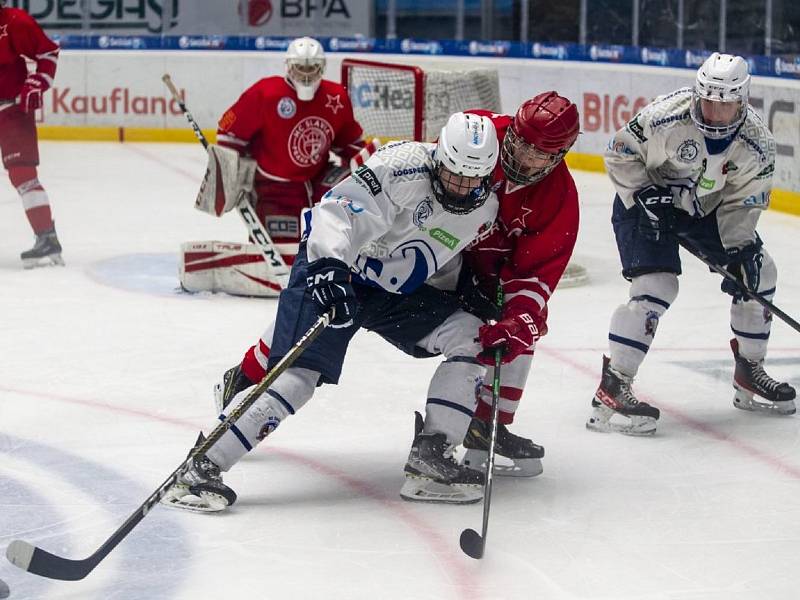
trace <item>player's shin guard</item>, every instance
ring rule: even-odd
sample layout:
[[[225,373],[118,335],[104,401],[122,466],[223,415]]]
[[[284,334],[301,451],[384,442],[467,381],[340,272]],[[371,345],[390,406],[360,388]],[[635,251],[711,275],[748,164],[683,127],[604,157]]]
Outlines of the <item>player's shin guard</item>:
[[[660,319],[678,295],[678,279],[674,273],[649,273],[633,278],[629,293],[630,297],[627,303],[618,307],[613,313],[609,330],[609,345],[612,368],[635,376],[654,339]]]
[[[222,471],[226,471],[276,429],[282,421],[300,409],[312,396],[320,374],[307,369],[291,367],[278,377],[269,389],[257,399],[230,429],[209,450],[207,455]],[[239,393],[219,417],[222,421],[239,403],[242,396],[248,394],[246,390]]]

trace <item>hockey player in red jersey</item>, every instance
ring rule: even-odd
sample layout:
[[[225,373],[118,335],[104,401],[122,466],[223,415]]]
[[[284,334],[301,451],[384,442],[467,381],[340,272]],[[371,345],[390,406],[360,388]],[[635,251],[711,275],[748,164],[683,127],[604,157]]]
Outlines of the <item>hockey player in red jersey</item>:
[[[60,245],[53,222],[48,196],[38,179],[37,168],[39,163],[38,142],[35,120],[35,111],[42,106],[44,92],[51,87],[56,70],[59,46],[48,38],[34,19],[22,9],[4,7],[4,1],[0,0],[0,147],[3,163],[12,184],[20,195],[27,217],[36,237],[34,248],[22,253],[21,258],[26,269],[35,266],[44,258],[56,264],[63,264]],[[25,59],[35,62],[35,71],[30,73]]]
[[[576,105],[553,90],[538,95],[522,104],[514,117],[482,111],[469,111],[490,117],[495,125],[502,150],[493,178],[502,186],[497,190],[500,208],[494,228],[464,253],[464,260],[486,298],[493,298],[499,281],[504,293],[504,303],[497,323],[484,325],[478,333],[483,348],[503,346],[504,352],[499,404],[499,422],[496,452],[510,460],[514,465],[495,465],[496,473],[515,476],[531,476],[541,474],[544,449],[530,440],[510,433],[506,426],[512,423],[529,373],[537,340],[547,333],[548,301],[568,264],[578,234],[579,214],[577,190],[563,158],[579,135],[579,115]],[[492,397],[493,353],[486,351],[480,360],[489,366],[475,415],[464,441],[467,452],[465,461],[473,467],[485,461],[489,441]]]
[[[362,139],[362,128],[354,118],[352,106],[345,88],[339,84],[323,78],[326,62],[323,48],[317,40],[305,37],[292,40],[286,52],[286,76],[274,76],[261,79],[245,91],[220,119],[217,132],[218,145],[256,160],[255,191],[257,213],[287,265],[292,265],[298,247],[300,232],[300,214],[303,208],[310,207],[329,189],[348,174],[351,158],[356,166],[371,149]],[[334,169],[329,166],[329,150],[341,158],[344,169]]]

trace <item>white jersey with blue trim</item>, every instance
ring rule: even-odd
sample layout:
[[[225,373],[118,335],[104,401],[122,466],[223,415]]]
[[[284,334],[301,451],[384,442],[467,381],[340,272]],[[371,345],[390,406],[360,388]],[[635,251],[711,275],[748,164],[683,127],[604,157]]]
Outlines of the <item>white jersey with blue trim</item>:
[[[698,218],[715,212],[721,239],[725,248],[741,247],[755,240],[755,229],[760,213],[768,207],[775,164],[776,147],[774,137],[758,115],[748,105],[745,119],[724,151],[714,154],[710,153],[703,135],[694,124],[690,114],[692,88],[682,88],[670,94],[656,98],[617,132],[610,142],[604,156],[608,173],[624,205],[629,209],[634,203],[633,195],[636,191],[649,185],[696,185],[696,197],[690,195],[691,204],[677,207]]]
[[[454,214],[446,211],[435,198],[431,182],[435,144],[407,141],[389,143],[373,155],[348,178],[329,191],[318,205],[306,214],[304,238],[309,262],[324,257],[338,258],[350,266],[355,275],[363,281],[394,293],[411,293],[450,261],[483,231],[492,226],[498,210],[498,199],[492,191],[483,205],[466,214]]]

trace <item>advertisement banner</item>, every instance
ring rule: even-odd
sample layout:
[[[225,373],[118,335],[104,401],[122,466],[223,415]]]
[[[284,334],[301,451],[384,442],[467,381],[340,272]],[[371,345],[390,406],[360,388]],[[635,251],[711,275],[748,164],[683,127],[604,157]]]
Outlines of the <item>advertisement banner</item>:
[[[216,0],[205,2],[194,0],[7,0],[7,6],[21,8],[32,14],[49,33],[61,35],[79,34],[128,35],[170,35],[257,36],[261,35],[282,36],[369,36],[373,35],[374,0]]]

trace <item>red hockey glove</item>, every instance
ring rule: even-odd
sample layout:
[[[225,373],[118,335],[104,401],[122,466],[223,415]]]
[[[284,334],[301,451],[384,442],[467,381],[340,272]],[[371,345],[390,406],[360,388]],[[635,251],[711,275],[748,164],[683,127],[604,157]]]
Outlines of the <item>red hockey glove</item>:
[[[43,98],[43,93],[49,88],[49,84],[43,75],[35,73],[28,76],[24,82],[20,92],[20,106],[25,113],[33,112],[42,106]]]
[[[502,358],[502,363],[509,363],[529,348],[541,337],[547,333],[547,326],[540,316],[524,312],[506,318],[492,325],[484,325],[479,330],[479,340],[484,349],[478,356],[478,362],[489,366],[494,365],[494,348],[503,347],[504,351]]]

